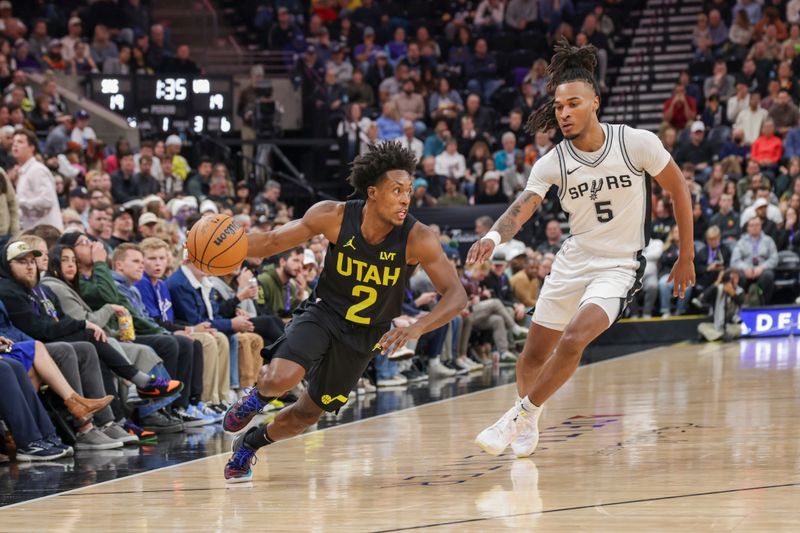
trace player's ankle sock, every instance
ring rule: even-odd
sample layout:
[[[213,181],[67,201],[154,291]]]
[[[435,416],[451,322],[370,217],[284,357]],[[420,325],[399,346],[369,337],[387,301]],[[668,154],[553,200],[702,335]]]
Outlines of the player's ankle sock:
[[[256,394],[259,400],[266,404],[270,403],[272,401],[277,398],[274,396],[265,396],[261,395],[256,389]]]
[[[528,396],[527,396],[521,400],[520,405],[522,409],[529,413],[536,413],[540,411],[540,407],[533,404],[530,400]]]
[[[244,444],[253,450],[255,450],[273,443],[274,442],[267,434],[267,426],[265,426],[261,429],[248,433],[245,437]]]

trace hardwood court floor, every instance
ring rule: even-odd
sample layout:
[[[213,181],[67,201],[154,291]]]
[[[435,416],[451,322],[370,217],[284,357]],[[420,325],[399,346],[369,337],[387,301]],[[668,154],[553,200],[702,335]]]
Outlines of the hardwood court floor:
[[[510,406],[515,390],[509,385],[309,434],[262,449],[252,483],[226,487],[220,474],[228,455],[212,457],[0,510],[0,531],[392,531],[422,528],[438,531],[557,530],[624,531],[763,531],[800,530],[800,343],[784,338],[722,345],[670,347],[583,367],[548,404],[539,427],[543,430],[540,447],[531,459],[491,458],[471,444],[475,435]]]

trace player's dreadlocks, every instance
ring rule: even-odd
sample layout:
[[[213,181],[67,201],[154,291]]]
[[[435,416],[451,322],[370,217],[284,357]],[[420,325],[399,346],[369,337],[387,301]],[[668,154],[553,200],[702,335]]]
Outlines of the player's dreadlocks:
[[[383,143],[369,145],[367,152],[355,158],[351,165],[351,172],[347,180],[355,190],[352,196],[359,194],[366,196],[368,187],[376,185],[385,175],[390,170],[405,170],[412,176],[416,167],[416,157],[409,149],[405,148],[398,142],[385,142]]]
[[[553,95],[558,85],[575,81],[584,81],[592,86],[596,94],[600,95],[600,90],[593,73],[597,64],[597,50],[592,44],[580,47],[570,45],[568,41],[562,37],[557,42],[554,47],[554,54],[547,69],[547,73],[550,77],[546,87],[547,91],[551,95],[548,101],[531,114],[526,124],[526,130],[532,135],[539,131],[551,129],[558,126],[555,112]]]

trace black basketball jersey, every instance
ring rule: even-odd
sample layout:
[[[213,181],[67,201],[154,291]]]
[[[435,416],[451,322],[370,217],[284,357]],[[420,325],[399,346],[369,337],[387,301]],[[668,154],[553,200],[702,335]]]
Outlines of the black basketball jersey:
[[[365,200],[350,200],[345,203],[345,209],[337,244],[330,243],[324,262],[324,266],[315,293],[322,302],[350,322],[365,326],[384,326],[400,315],[410,272],[413,268],[407,264],[405,255],[408,236],[417,219],[408,214],[403,225],[393,229],[383,242],[373,246],[367,243],[361,233],[362,213]]]

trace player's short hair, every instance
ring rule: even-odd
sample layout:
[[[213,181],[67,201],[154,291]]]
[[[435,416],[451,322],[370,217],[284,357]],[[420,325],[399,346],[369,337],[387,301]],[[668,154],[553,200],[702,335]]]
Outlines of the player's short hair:
[[[351,172],[347,179],[351,186],[355,189],[355,193],[366,196],[368,187],[377,185],[386,175],[389,170],[403,170],[412,176],[417,164],[415,154],[397,142],[385,142],[383,143],[370,145],[367,151],[355,158],[351,165]]]
[[[600,94],[599,84],[593,75],[598,62],[596,46],[588,45],[580,47],[570,45],[568,41],[562,37],[554,44],[554,54],[547,69],[547,73],[550,77],[546,87],[547,91],[551,96],[548,101],[532,113],[527,121],[526,128],[530,134],[558,127],[555,112],[553,95],[557,87],[562,84],[577,81],[583,81],[592,87],[596,95]]]

